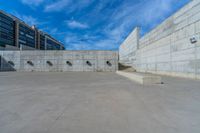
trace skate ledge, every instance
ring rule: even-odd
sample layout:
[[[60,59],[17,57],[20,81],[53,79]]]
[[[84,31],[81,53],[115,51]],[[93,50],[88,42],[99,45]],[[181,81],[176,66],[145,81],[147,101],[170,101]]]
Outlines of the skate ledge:
[[[156,75],[144,73],[133,72],[129,72],[117,71],[116,73],[119,75],[123,76],[131,80],[144,85],[159,84],[163,83],[162,82],[161,79],[161,77]]]

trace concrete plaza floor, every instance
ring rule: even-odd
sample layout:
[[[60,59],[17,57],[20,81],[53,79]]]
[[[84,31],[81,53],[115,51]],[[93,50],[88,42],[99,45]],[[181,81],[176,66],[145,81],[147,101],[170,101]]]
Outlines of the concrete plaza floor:
[[[20,73],[14,72],[9,72],[7,73],[0,73],[0,133],[200,133],[200,81],[179,78],[163,77],[164,84],[160,85],[142,86],[114,73],[71,72],[63,73],[55,73],[35,72],[31,73],[25,72]]]

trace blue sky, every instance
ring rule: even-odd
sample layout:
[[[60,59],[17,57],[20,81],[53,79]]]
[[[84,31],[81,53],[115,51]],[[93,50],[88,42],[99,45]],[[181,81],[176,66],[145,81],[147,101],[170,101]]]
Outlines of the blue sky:
[[[16,16],[31,25],[36,25],[40,29],[51,34],[54,37],[59,40],[64,44],[67,49],[72,50],[117,50],[119,46],[132,30],[138,25],[141,29],[141,35],[145,34],[179,9],[191,0],[0,0],[0,9],[5,11]]]

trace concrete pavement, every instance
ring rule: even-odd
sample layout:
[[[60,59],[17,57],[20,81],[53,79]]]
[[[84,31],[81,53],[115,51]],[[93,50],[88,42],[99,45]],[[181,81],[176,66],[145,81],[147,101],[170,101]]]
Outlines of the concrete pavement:
[[[0,132],[3,133],[200,133],[200,82],[196,80],[192,80],[166,77],[162,77],[165,84],[159,85],[143,86],[129,80],[114,73],[71,72],[61,73],[52,73],[38,72],[30,73],[26,72],[18,73],[15,72],[11,73],[0,73]]]

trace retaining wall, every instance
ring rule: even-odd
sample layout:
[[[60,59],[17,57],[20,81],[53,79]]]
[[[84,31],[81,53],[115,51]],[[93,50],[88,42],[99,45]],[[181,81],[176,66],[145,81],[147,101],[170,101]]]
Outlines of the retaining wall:
[[[114,51],[0,51],[1,61],[0,66],[0,70],[3,71],[53,71],[57,72],[62,71],[92,71],[96,72],[107,71],[116,71],[118,68],[118,52]]]
[[[121,52],[119,53],[120,61],[121,62],[128,65],[130,64],[139,71],[148,72],[167,75],[184,77],[195,78],[200,78],[200,0],[193,0],[188,4],[157,27],[149,33],[140,39],[139,37],[135,35],[140,33],[131,34],[127,39],[137,40],[137,37],[139,41],[130,41],[130,43],[123,43],[120,49]],[[127,52],[123,47],[137,47],[137,49],[133,48]],[[131,51],[136,54],[130,55],[133,57],[129,57],[130,52]],[[122,58],[121,54],[125,58],[127,54],[127,59]]]

